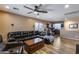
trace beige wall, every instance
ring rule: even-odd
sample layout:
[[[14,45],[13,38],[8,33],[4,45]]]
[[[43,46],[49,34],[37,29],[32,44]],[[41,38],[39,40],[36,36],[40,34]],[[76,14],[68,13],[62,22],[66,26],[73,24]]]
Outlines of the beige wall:
[[[69,19],[65,21],[64,22],[64,29],[67,31],[79,31],[79,18],[72,18],[74,19]],[[74,23],[78,24],[78,28],[76,29],[71,29],[69,28],[69,24],[74,24]]]
[[[44,21],[40,21],[33,18],[30,18],[22,16],[12,14],[0,11],[0,34],[2,34],[4,40],[7,39],[7,33],[13,31],[27,31],[34,30],[34,23],[36,22],[40,22],[44,24],[45,26],[47,24],[46,20],[44,23]],[[11,24],[14,24],[14,26],[11,26]]]
[[[64,21],[64,30],[61,30],[60,35],[62,38],[72,39],[75,40],[79,40],[79,18],[71,18],[69,19]],[[71,29],[69,28],[69,24],[73,24],[76,23],[78,24],[78,28],[76,29]]]

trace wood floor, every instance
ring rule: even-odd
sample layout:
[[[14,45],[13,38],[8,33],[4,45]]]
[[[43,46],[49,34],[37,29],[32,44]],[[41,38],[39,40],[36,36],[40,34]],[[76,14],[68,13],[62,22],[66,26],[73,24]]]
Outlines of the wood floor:
[[[69,39],[65,39],[58,37],[59,38],[55,38],[54,43],[47,45],[45,43],[45,46],[39,50],[33,53],[34,54],[75,54],[76,48],[76,44],[79,44],[79,41]]]

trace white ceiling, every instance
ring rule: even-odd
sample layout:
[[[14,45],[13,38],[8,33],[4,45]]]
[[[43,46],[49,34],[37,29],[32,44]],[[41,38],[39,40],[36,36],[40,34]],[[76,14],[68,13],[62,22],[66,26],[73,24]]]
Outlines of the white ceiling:
[[[65,6],[65,4],[42,4],[42,6],[40,7],[41,10],[47,10],[48,11],[48,13],[40,13],[39,16],[37,17],[37,15],[34,14],[33,12],[32,14],[26,14],[31,11],[31,10],[24,8],[24,5],[30,7],[30,8],[34,8],[34,6],[39,4],[3,4],[3,5],[2,4],[0,5],[0,10],[3,10],[8,12],[15,13],[15,14],[24,15],[24,16],[34,17],[34,18],[42,19],[42,20],[48,20],[48,21],[62,21],[65,20],[65,17],[74,17],[74,16],[77,16],[78,17],[79,16],[79,11],[78,10],[79,10],[79,4],[71,4],[69,5],[69,8],[66,9],[64,6]],[[13,7],[19,8],[19,10],[14,10]],[[68,15],[63,15],[67,13],[70,13],[71,12],[71,14],[68,14]],[[9,9],[5,8],[6,6],[9,6]],[[77,11],[76,13],[75,11]],[[75,12],[75,13],[74,12]],[[72,14],[73,13],[73,14]]]

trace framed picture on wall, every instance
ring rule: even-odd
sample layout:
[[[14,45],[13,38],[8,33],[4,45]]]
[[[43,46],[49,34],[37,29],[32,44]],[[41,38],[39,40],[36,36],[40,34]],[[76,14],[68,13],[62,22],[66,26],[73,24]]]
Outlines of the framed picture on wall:
[[[72,24],[69,24],[69,28],[72,29],[78,29],[78,24],[76,23]]]

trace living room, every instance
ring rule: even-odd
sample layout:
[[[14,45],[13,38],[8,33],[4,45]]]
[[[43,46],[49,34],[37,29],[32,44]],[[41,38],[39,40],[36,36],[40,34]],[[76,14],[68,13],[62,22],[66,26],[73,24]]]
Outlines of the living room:
[[[78,46],[79,48],[79,40],[78,42],[79,36],[78,36],[79,34],[79,16],[77,15],[79,15],[78,11],[79,13],[79,8],[76,7],[79,7],[79,5],[77,4],[1,4],[0,7],[0,42],[1,40],[0,47],[0,54],[74,54],[79,53]]]

